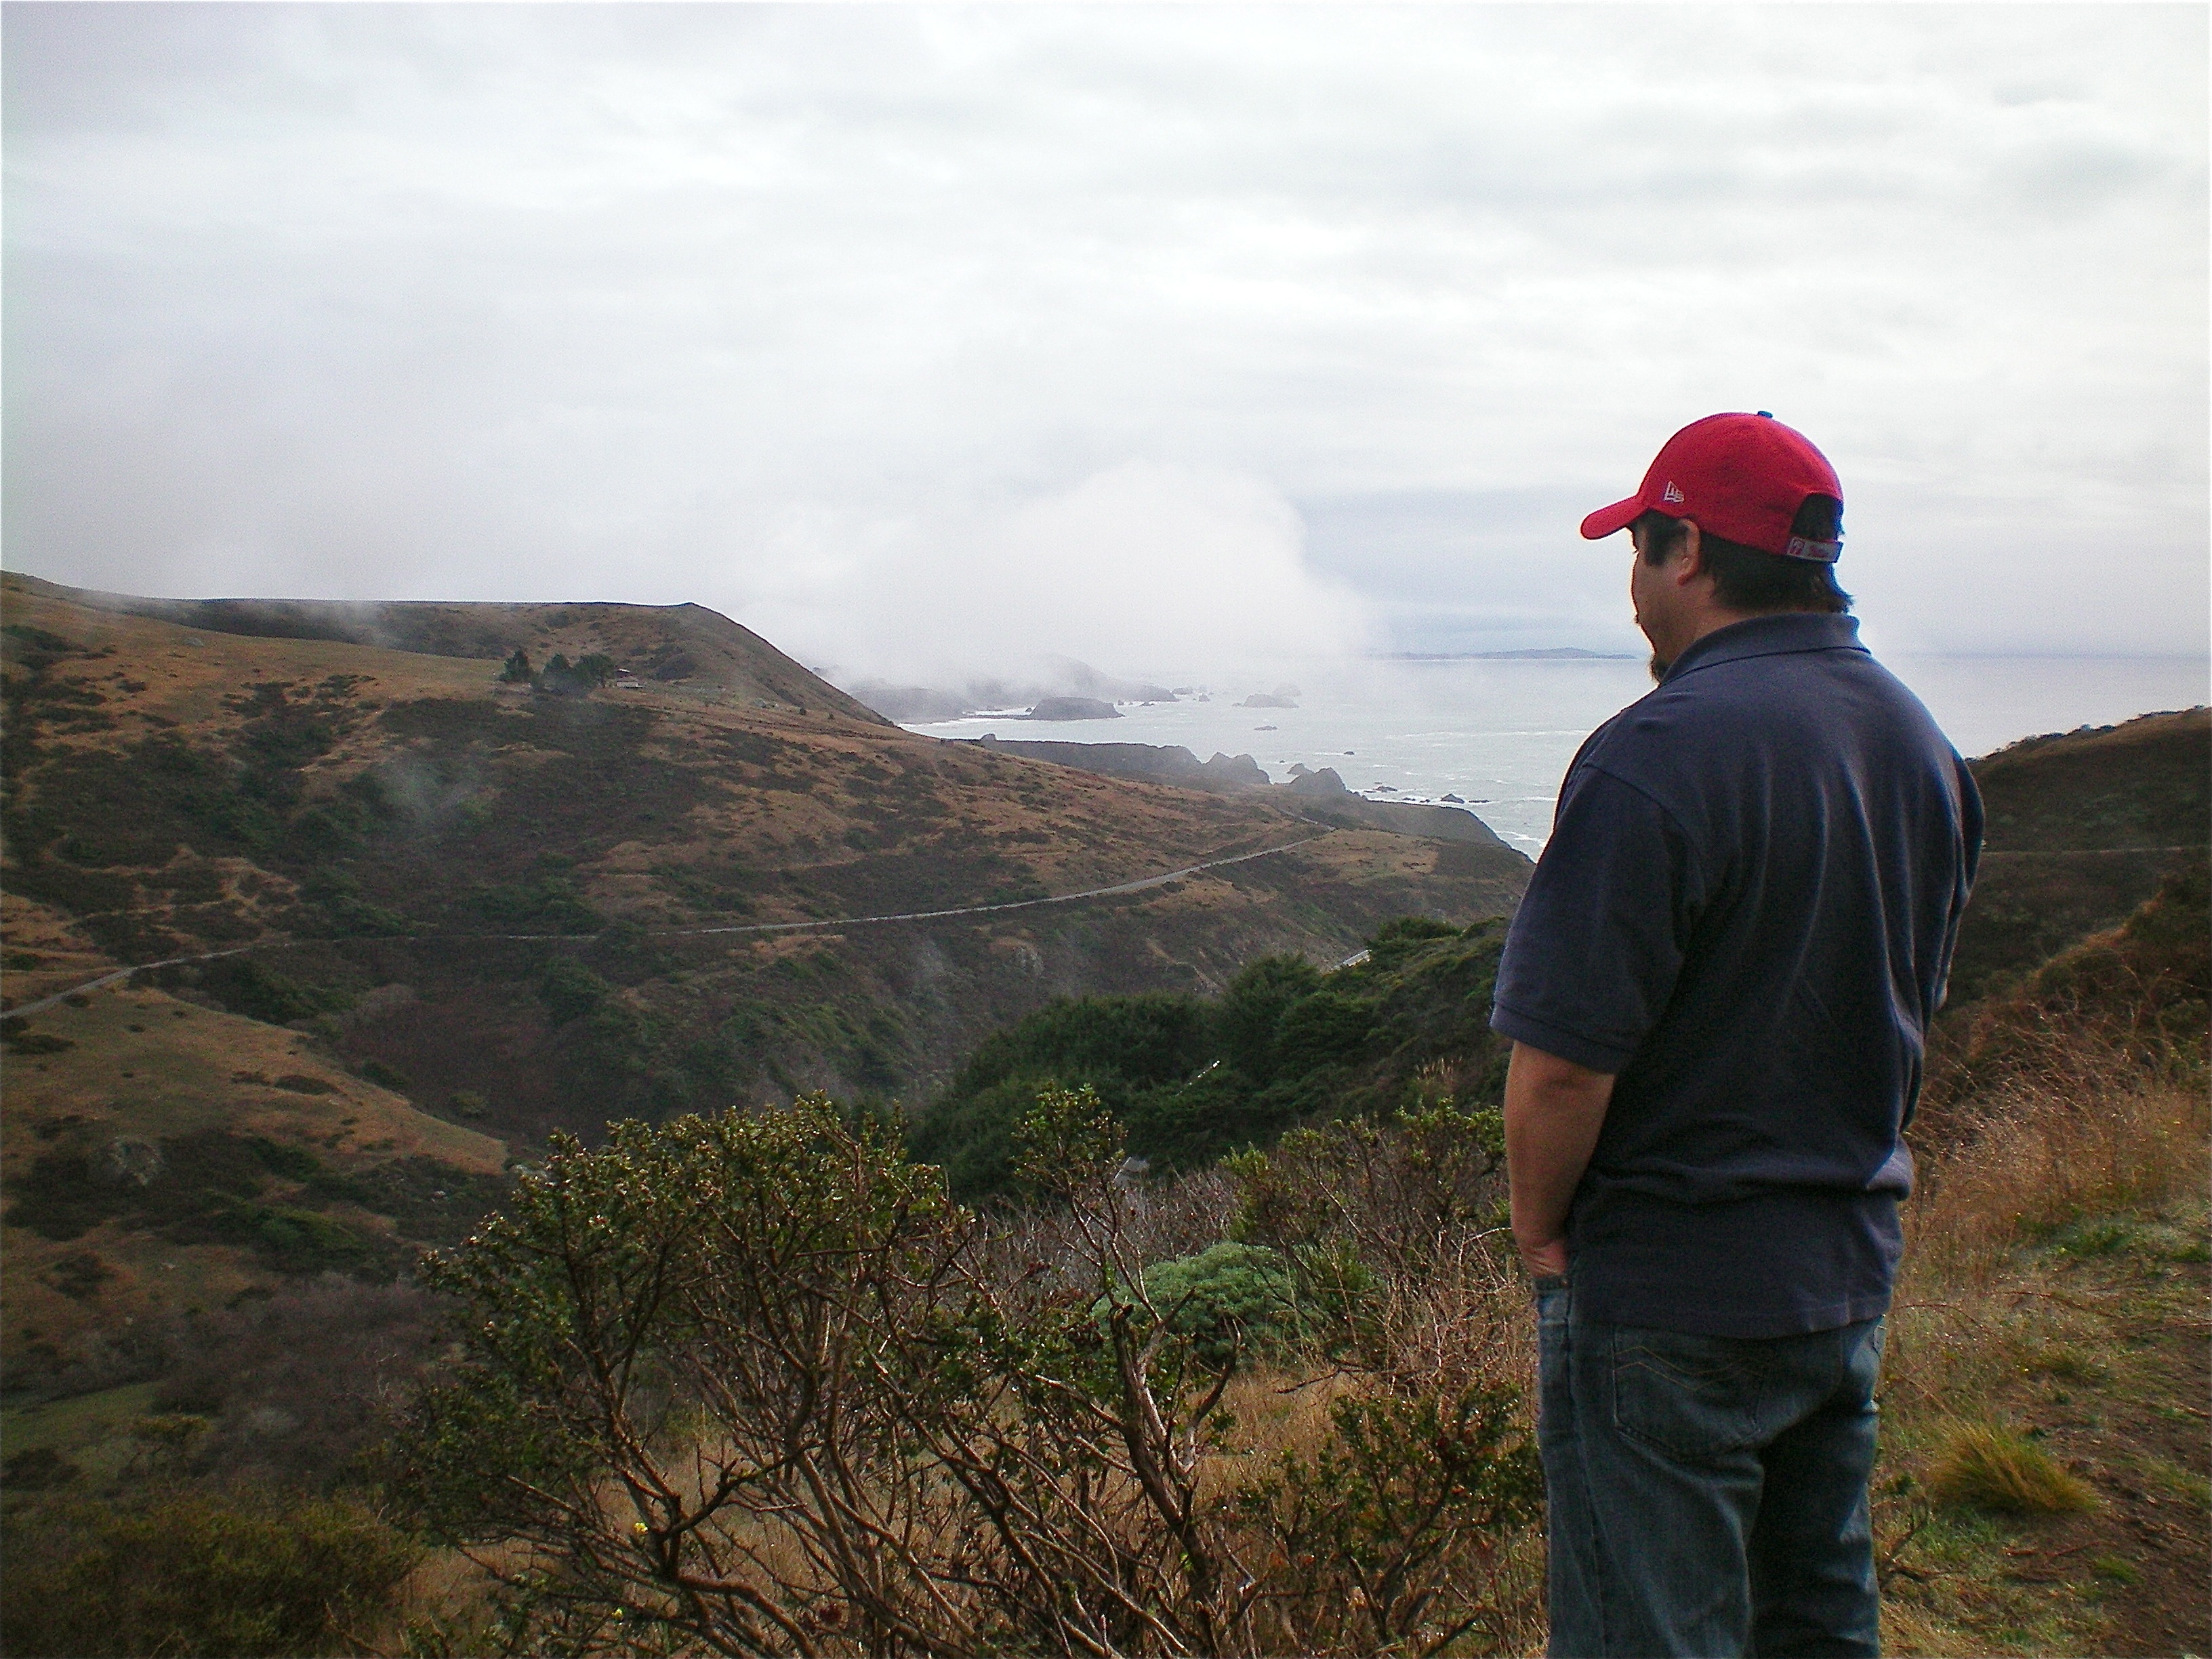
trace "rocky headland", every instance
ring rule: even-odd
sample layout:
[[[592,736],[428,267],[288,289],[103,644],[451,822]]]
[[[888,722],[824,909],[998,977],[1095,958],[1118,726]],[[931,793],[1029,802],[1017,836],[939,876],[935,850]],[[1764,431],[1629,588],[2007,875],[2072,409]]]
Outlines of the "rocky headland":
[[[1249,754],[1231,757],[1218,752],[1204,763],[1183,746],[1001,739],[988,736],[974,741],[998,750],[1109,775],[1229,793],[1261,792],[1311,821],[1344,827],[1358,827],[1498,849],[1521,859],[1485,822],[1462,806],[1371,800],[1348,789],[1336,769],[1298,770],[1286,781],[1277,785]]]

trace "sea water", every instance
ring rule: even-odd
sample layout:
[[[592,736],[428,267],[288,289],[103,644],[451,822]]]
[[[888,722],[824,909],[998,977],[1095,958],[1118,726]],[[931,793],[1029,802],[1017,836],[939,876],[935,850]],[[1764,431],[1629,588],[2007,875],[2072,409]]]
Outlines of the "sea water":
[[[1012,710],[908,728],[939,738],[981,737],[1182,745],[1202,761],[1217,753],[1250,755],[1277,783],[1287,781],[1293,765],[1335,769],[1347,787],[1373,799],[1434,802],[1456,798],[1510,842],[1534,856],[1547,836],[1559,779],[1583,739],[1602,721],[1651,689],[1644,664],[1626,659],[1291,662],[1205,685],[1171,702],[1120,703],[1118,720],[1032,722]],[[2202,658],[1905,657],[1885,659],[1928,706],[1962,753],[1980,756],[2028,735],[2116,723],[2142,713],[2191,707],[2207,702],[2208,663]],[[1243,707],[1245,697],[1280,692],[1294,708]]]

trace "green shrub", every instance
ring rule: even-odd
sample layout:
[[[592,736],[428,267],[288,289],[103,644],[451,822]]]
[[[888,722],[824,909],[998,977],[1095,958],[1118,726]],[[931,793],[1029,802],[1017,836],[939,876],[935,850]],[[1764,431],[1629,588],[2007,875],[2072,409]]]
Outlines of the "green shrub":
[[[553,1024],[559,1026],[592,1012],[615,988],[599,975],[574,960],[563,957],[550,962],[538,981],[538,994]]]
[[[604,926],[604,918],[581,896],[572,878],[543,871],[526,881],[477,887],[465,901],[484,921],[502,928],[571,934],[595,933]]]
[[[111,1504],[58,1496],[9,1506],[1,1527],[9,1568],[0,1584],[0,1643],[11,1656],[307,1656],[358,1652],[363,1631],[385,1613],[395,1589],[418,1559],[419,1550],[368,1510],[353,1504],[326,1500],[253,1502],[207,1494],[134,1495]]]
[[[338,1272],[389,1278],[398,1253],[384,1241],[372,1239],[316,1211],[293,1206],[229,1202],[211,1205],[197,1229],[174,1228],[173,1236],[189,1239],[194,1231],[223,1242],[252,1248],[278,1272],[299,1274]]]
[[[1279,1349],[1296,1330],[1298,1311],[1296,1282],[1288,1261],[1277,1251],[1257,1246],[1224,1241],[1195,1255],[1168,1261],[1146,1268],[1140,1278],[1146,1299],[1173,1331],[1189,1339],[1200,1364],[1218,1370]]]
[[[421,1270],[425,1284],[464,1303],[450,1358],[426,1380],[392,1451],[393,1488],[441,1539],[477,1545],[513,1624],[510,1650],[544,1653],[1500,1651],[1511,1633],[1491,1627],[1497,1564],[1534,1512],[1535,1462],[1510,1389],[1421,1389],[1339,1401],[1328,1431],[1251,1489],[1215,1455],[1231,1425],[1218,1411],[1243,1334],[1285,1322],[1292,1272],[1277,1252],[1233,1243],[1145,1270],[1139,1241],[1147,1200],[1124,1180],[1125,1135],[1091,1091],[1044,1091],[1017,1125],[1018,1178],[1049,1203],[1056,1232],[1004,1234],[946,1200],[939,1172],[908,1161],[895,1130],[814,1096],[782,1109],[616,1126],[595,1151],[565,1137],[500,1215]]]
[[[1271,955],[1248,964],[1224,992],[1212,1011],[1213,1036],[1223,1060],[1243,1077],[1263,1086],[1275,1080],[1280,1024],[1287,1010],[1318,990],[1322,981],[1319,970],[1302,957]]]
[[[352,1006],[353,998],[343,991],[302,983],[245,955],[208,963],[199,988],[229,1012],[277,1025],[327,1012],[339,1012]]]
[[[1235,1158],[1227,1166],[1239,1187],[1232,1236],[1294,1252],[1342,1248],[1397,1278],[1425,1278],[1436,1240],[1503,1216],[1503,1113],[1487,1105],[1464,1109],[1448,1098],[1424,1109],[1402,1109],[1386,1120],[1345,1119],[1291,1131],[1270,1150]]]
[[[1483,1594],[1500,1538],[1540,1513],[1542,1482],[1534,1446],[1518,1426],[1517,1395],[1510,1389],[1473,1386],[1453,1396],[1436,1393],[1344,1396],[1331,1406],[1332,1434],[1313,1455],[1285,1452],[1275,1473],[1236,1496],[1236,1507],[1272,1535],[1273,1601],[1285,1632],[1296,1632],[1298,1650],[1395,1654],[1515,1650],[1493,1644],[1505,1632],[1481,1629],[1496,1613]]]
[[[81,1479],[82,1472],[75,1462],[50,1446],[35,1446],[14,1453],[0,1464],[0,1486],[10,1494],[46,1491],[63,1486]]]
[[[260,1136],[247,1137],[245,1143],[263,1165],[275,1174],[292,1180],[310,1181],[324,1173],[324,1166],[315,1154],[297,1144],[281,1143]]]
[[[362,1061],[356,1068],[357,1073],[366,1080],[392,1091],[404,1091],[410,1087],[410,1079],[407,1075],[391,1065],[373,1057]]]
[[[0,1021],[0,1044],[9,1053],[24,1055],[50,1054],[68,1051],[76,1046],[73,1041],[48,1033],[29,1030],[22,1017],[12,1016]]]

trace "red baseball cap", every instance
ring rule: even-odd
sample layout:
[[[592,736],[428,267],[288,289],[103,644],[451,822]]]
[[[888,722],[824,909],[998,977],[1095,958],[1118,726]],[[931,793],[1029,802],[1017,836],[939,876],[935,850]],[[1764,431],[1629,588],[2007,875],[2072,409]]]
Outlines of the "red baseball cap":
[[[1792,534],[1793,520],[1808,495],[1824,495],[1842,501],[1841,484],[1828,461],[1805,436],[1762,412],[1716,414],[1693,422],[1674,434],[1658,453],[1635,495],[1590,514],[1581,524],[1582,537],[1595,540],[1617,532],[1648,510],[1694,521],[1705,533],[1772,554],[1831,563],[1840,556],[1841,541],[1816,542]]]

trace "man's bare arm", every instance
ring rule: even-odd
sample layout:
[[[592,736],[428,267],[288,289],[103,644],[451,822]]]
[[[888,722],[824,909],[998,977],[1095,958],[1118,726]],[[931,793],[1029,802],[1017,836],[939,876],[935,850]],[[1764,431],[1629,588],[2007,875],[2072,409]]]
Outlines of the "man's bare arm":
[[[1538,1275],[1563,1273],[1567,1267],[1566,1223],[1572,1195],[1589,1161],[1611,1098],[1614,1079],[1516,1041],[1511,1055],[1504,1097],[1504,1121],[1515,1243],[1528,1271]]]

